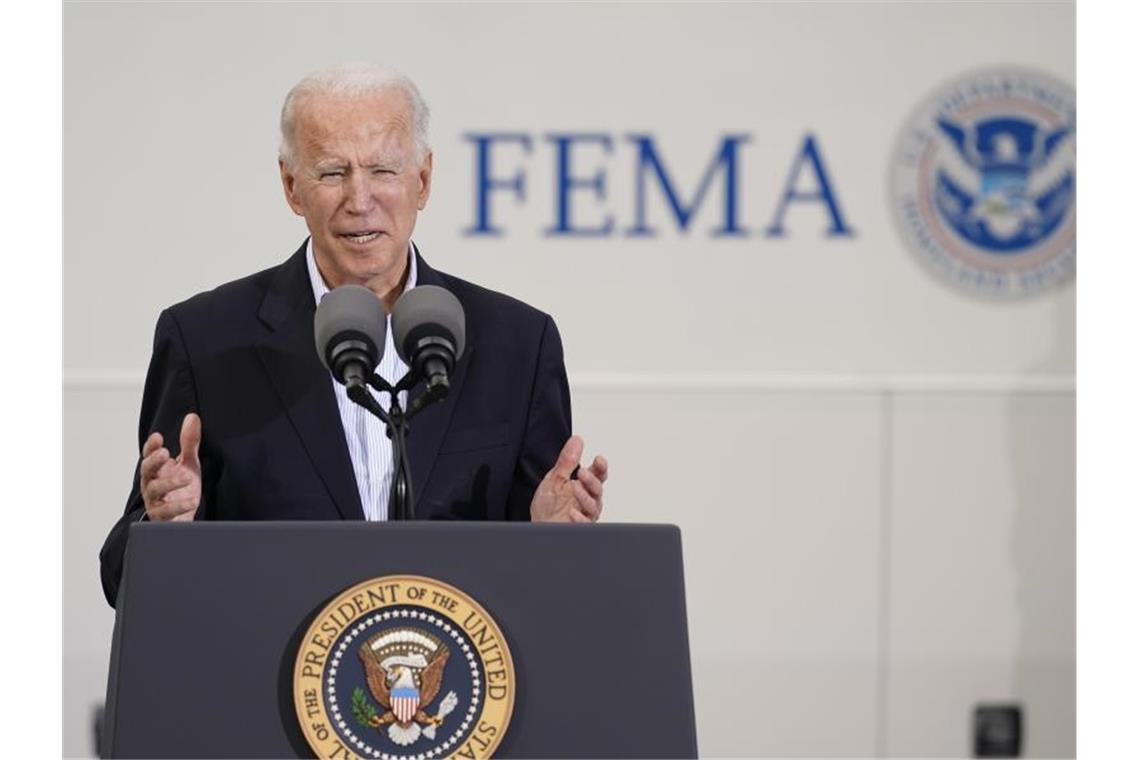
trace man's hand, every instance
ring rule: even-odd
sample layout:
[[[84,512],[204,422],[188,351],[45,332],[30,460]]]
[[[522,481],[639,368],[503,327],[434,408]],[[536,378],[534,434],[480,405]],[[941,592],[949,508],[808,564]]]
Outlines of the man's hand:
[[[608,475],[608,464],[603,456],[597,456],[589,467],[580,467],[576,480],[571,479],[571,475],[579,463],[584,447],[583,440],[577,436],[571,436],[564,446],[554,466],[540,483],[531,502],[530,513],[533,522],[565,522],[586,523],[598,521],[602,507],[603,485]]]
[[[171,458],[169,450],[163,446],[163,436],[153,432],[144,443],[140,471],[140,487],[149,521],[192,521],[201,499],[201,465],[197,454],[201,438],[201,420],[197,414],[191,413],[185,416],[180,433],[180,455],[175,459]]]

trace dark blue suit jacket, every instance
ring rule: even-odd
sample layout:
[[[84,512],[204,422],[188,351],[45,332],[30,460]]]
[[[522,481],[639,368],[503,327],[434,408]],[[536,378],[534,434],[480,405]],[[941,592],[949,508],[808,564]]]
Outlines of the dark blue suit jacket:
[[[202,418],[203,495],[196,520],[363,520],[363,512],[329,373],[316,354],[313,322],[315,306],[303,245],[286,263],[198,295],[161,312],[143,395],[139,427],[140,447],[150,433],[158,430],[175,456],[184,414],[195,410]],[[418,257],[418,284],[440,285],[458,296],[467,317],[467,346],[456,366],[448,399],[425,409],[411,421],[408,443],[417,519],[527,520],[532,495],[571,432],[570,399],[559,334],[551,317],[521,302],[434,270]],[[120,581],[129,525],[144,515],[137,465],[125,513],[112,529],[100,553],[103,589],[113,607]]]

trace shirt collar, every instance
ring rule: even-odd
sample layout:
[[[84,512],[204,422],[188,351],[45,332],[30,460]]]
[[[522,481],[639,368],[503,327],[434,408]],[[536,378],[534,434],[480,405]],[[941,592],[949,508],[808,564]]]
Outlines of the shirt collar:
[[[330,290],[319,271],[315,262],[312,239],[310,236],[306,246],[306,261],[310,280],[316,304],[320,303],[322,299]],[[418,273],[417,256],[418,250],[413,242],[409,242],[408,256],[409,260],[409,269],[403,293],[416,286]]]

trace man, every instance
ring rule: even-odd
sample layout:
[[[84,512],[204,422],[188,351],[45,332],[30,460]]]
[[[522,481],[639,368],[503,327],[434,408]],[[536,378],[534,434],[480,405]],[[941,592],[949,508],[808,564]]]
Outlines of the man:
[[[380,422],[352,402],[320,362],[314,346],[313,317],[318,299],[332,288],[354,283],[371,289],[390,313],[401,293],[421,283],[443,286],[458,296],[467,317],[467,349],[457,362],[448,399],[427,408],[412,421],[408,438],[416,516],[421,519],[530,519],[536,521],[593,522],[599,517],[608,465],[602,456],[579,468],[584,442],[570,433],[570,403],[559,335],[550,317],[520,302],[431,269],[410,240],[419,211],[425,207],[431,191],[432,155],[427,142],[428,111],[415,85],[405,77],[373,66],[344,66],[309,76],[290,91],[282,111],[280,173],[288,205],[305,220],[311,236],[284,264],[199,295],[164,311],[158,321],[140,416],[141,457],[125,513],[112,530],[100,554],[104,592],[114,606],[130,524],[139,520],[186,521],[197,519],[387,519],[392,470],[391,445]],[[393,384],[407,370],[394,351],[390,334],[378,372]]]

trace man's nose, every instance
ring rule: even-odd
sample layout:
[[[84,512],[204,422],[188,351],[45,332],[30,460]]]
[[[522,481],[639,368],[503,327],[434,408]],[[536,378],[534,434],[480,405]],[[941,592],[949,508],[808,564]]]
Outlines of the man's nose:
[[[354,214],[366,214],[372,209],[373,199],[368,176],[363,172],[352,172],[347,178],[344,186],[346,195],[345,202],[345,207],[348,212]]]

